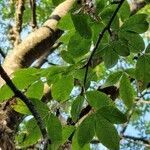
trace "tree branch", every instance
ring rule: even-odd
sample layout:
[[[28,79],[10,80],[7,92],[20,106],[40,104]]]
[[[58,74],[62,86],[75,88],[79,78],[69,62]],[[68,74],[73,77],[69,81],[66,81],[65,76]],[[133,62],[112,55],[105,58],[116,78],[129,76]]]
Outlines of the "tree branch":
[[[30,5],[32,12],[31,26],[32,28],[33,29],[37,28],[36,13],[36,0],[30,0]]]
[[[86,68],[84,80],[84,86],[85,88],[88,73],[89,66],[94,55],[103,37],[105,33],[105,32],[109,30],[112,23],[114,19],[117,14],[117,13],[121,7],[123,3],[125,0],[121,0],[119,4],[118,5],[118,6],[114,12],[108,23],[104,28],[102,31],[103,32],[100,32],[96,43],[90,56],[88,60],[86,65],[85,66]]]
[[[6,73],[4,69],[3,69],[1,65],[0,66],[0,75],[3,79],[13,92],[14,92],[15,96],[16,97],[20,98],[27,106],[31,112],[32,114],[35,118],[42,134],[46,144],[47,146],[48,137],[46,129],[43,123],[43,120],[37,111],[32,101],[27,98],[20,90],[18,90],[9,77]]]

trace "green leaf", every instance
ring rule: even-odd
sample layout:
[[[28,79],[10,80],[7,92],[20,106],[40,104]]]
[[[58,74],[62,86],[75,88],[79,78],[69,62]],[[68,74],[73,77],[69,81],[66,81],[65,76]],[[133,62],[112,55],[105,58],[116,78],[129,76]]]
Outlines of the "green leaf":
[[[43,95],[44,85],[42,81],[40,79],[39,81],[32,84],[28,89],[26,93],[26,96],[30,98],[39,99],[40,100],[41,99]]]
[[[106,0],[96,0],[96,12],[97,14],[101,12],[105,7],[107,5]]]
[[[9,99],[10,98],[14,96],[14,94],[12,90],[5,84],[6,85],[3,85],[0,89],[0,102],[2,102]]]
[[[125,41],[121,40],[117,40],[119,41],[113,41],[111,45],[112,45],[113,49],[121,56],[128,56],[130,53],[130,51],[127,44],[129,44],[124,40]]]
[[[84,55],[88,52],[89,52],[89,50],[91,46],[91,41],[87,39],[83,39],[78,33],[75,33],[70,39],[68,46],[68,50],[73,56],[74,57],[76,58]]]
[[[95,117],[96,124],[95,131],[98,138],[102,144],[111,150],[119,150],[119,143],[120,139],[118,135],[117,131],[113,124],[112,124],[107,120],[100,115],[101,114],[96,114]]]
[[[124,114],[120,111],[114,106],[105,106],[101,108],[96,112],[96,113],[100,115],[109,121],[114,124],[119,124],[127,122],[127,118],[125,114]]]
[[[145,53],[150,53],[150,42],[145,51]]]
[[[80,35],[82,37],[88,39],[90,39],[92,35],[92,32],[90,26],[88,24],[87,20],[88,16],[85,14],[75,14],[77,15],[73,15],[71,16],[74,24],[75,28]]]
[[[51,139],[52,144],[55,144],[53,146],[55,147],[56,146],[60,144],[61,144],[62,140],[62,126],[58,118],[52,114],[48,117],[46,124],[47,123],[48,134],[50,139]]]
[[[121,28],[121,30],[130,31],[135,32],[140,34],[146,32],[148,30],[149,26],[148,22],[146,21],[147,17],[147,15],[145,14],[137,14],[132,16],[125,22],[124,23]]]
[[[140,56],[138,59],[136,66],[136,78],[139,80],[144,82],[145,84],[149,82],[150,80],[150,55],[145,55],[147,54]]]
[[[104,106],[110,105],[111,103],[111,99],[105,94],[101,92],[97,91],[88,91],[87,93],[86,91],[87,100],[89,104],[97,110]]]
[[[64,144],[68,139],[74,131],[75,129],[75,127],[73,126],[66,126],[64,128],[63,126],[62,135],[63,140],[62,138],[62,144]]]
[[[136,53],[143,51],[145,49],[145,45],[143,39],[139,34],[132,32],[125,32],[121,31],[120,33],[119,31],[119,35],[122,40],[126,40],[128,43],[128,48],[129,48],[131,52]]]
[[[84,101],[84,97],[82,96],[78,96],[73,102],[71,109],[71,115],[74,122],[75,122],[80,118],[78,118],[81,110],[82,108],[83,103]]]
[[[119,15],[122,21],[125,21],[130,15],[131,14],[130,9],[130,8],[129,4],[126,0],[121,7],[121,9],[119,11]]]
[[[30,114],[31,116],[31,113],[26,105],[22,100],[18,99],[17,99],[15,104],[12,105],[12,108],[17,112],[23,114],[29,115]]]
[[[61,20],[60,20],[58,24],[58,28],[62,29],[63,30],[69,30],[74,28],[74,25],[70,14],[65,15]],[[66,22],[67,22],[67,23],[66,24]]]
[[[103,86],[104,87],[112,86],[118,82],[122,74],[122,71],[117,71],[119,72],[114,72],[109,75],[105,82]]]
[[[35,119],[33,118],[28,121],[27,122],[21,131],[18,132],[18,135],[16,135],[16,140],[18,144],[18,146],[22,148],[27,147],[29,147],[31,145],[36,144],[41,137],[41,133],[39,127],[38,127]]]
[[[71,76],[61,76],[61,77],[57,82],[53,84],[52,89],[52,97],[55,99],[59,101],[62,100],[66,100],[68,99],[73,87],[73,77]]]
[[[77,132],[76,131],[73,137],[72,144],[72,150],[90,150],[90,144],[86,144],[82,147],[79,145],[78,140]]]
[[[123,101],[128,108],[131,108],[133,104],[134,100],[133,102],[134,98],[134,90],[127,75],[127,74],[124,73],[122,77],[120,82],[120,86],[119,90],[120,96]]]
[[[52,0],[53,4],[56,6],[63,2],[63,0]]]
[[[14,74],[14,78],[12,80],[16,87],[20,89],[21,90],[27,87],[39,79],[40,77],[41,70],[40,70],[33,68],[29,68],[27,69],[21,69],[17,70]]]
[[[104,63],[106,67],[107,68],[111,68],[117,64],[119,58],[118,55],[114,50],[112,46],[106,46],[108,47],[104,48],[104,56],[103,54]]]
[[[92,115],[87,117],[83,120],[83,121],[78,128],[77,133],[78,142],[80,146],[81,147],[85,146],[84,145],[89,143],[93,138],[95,134],[94,128],[95,126],[94,120],[93,122],[94,116]]]
[[[72,55],[72,54],[67,51],[63,50],[62,52],[61,50],[61,56],[63,59],[65,61],[70,64],[75,64],[75,61]]]

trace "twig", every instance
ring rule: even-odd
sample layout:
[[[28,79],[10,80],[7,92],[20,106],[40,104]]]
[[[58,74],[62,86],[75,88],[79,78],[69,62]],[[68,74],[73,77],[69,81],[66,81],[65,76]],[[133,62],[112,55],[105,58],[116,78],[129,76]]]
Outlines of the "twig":
[[[5,71],[0,64],[0,75],[6,83],[14,93],[16,97],[20,98],[27,106],[35,118],[37,122],[37,126],[38,125],[43,136],[43,138],[45,141],[45,150],[46,150],[48,143],[48,137],[47,132],[43,123],[43,120],[37,111],[32,101],[30,100],[18,89],[17,88],[11,80]]]
[[[37,27],[36,14],[36,0],[30,0],[30,5],[32,12],[32,19],[31,23],[32,29],[38,28]]]
[[[148,145],[150,144],[150,140],[147,139],[143,137],[137,137],[126,135],[121,136],[124,138],[130,139],[134,141],[141,141],[145,144],[149,144]]]
[[[13,28],[13,32],[15,37],[14,46],[18,45],[20,42],[20,33],[22,29],[23,15],[24,9],[25,11],[24,5],[25,1],[23,0],[19,0],[17,1],[16,2],[16,17],[15,18],[16,24]]]
[[[3,58],[5,58],[6,55],[5,54],[0,47],[0,53]]]
[[[138,137],[126,135],[125,135],[121,137],[122,138],[120,139],[125,138],[135,141],[141,141],[145,144],[148,144],[149,146],[150,142],[148,139],[142,137]],[[90,142],[92,144],[98,144],[101,142],[99,140],[95,139]]]
[[[90,56],[86,65],[85,66],[86,68],[84,80],[84,86],[85,88],[88,73],[89,66],[92,59],[101,41],[106,31],[109,31],[111,25],[114,19],[117,14],[117,13],[121,7],[123,3],[125,0],[121,0],[119,4],[118,5],[118,6],[114,12],[111,18],[110,19],[110,20],[107,25],[106,25],[102,31],[103,32],[100,32],[96,43]]]

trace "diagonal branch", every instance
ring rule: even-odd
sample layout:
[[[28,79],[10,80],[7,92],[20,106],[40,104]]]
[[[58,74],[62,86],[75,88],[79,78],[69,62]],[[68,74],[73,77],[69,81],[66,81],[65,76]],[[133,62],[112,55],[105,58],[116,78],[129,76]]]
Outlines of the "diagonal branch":
[[[114,12],[108,23],[104,28],[102,31],[103,32],[100,32],[96,43],[90,56],[86,65],[85,66],[86,68],[84,80],[84,86],[85,88],[88,72],[89,66],[94,55],[103,37],[105,33],[105,32],[109,30],[111,25],[113,22],[113,21],[115,18],[118,12],[122,5],[125,0],[121,0],[119,4],[118,5],[118,6]]]
[[[6,73],[4,69],[3,69],[1,65],[0,66],[0,75],[13,92],[14,92],[15,96],[16,97],[20,98],[27,106],[31,112],[32,114],[35,118],[37,122],[37,124],[39,127],[44,139],[46,142],[47,144],[48,137],[47,132],[43,123],[43,120],[37,111],[32,101],[27,98],[20,90],[18,90],[9,77]]]

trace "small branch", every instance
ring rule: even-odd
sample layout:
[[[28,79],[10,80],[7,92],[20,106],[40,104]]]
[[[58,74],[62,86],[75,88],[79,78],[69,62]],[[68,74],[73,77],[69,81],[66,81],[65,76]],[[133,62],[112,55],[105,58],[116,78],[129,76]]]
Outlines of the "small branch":
[[[125,138],[135,141],[141,141],[145,144],[146,144],[150,145],[150,140],[147,139],[142,137],[137,137],[126,135],[121,136],[124,138]]]
[[[110,19],[110,20],[107,25],[106,25],[102,31],[102,32],[99,33],[99,36],[96,43],[90,56],[86,65],[85,66],[86,68],[84,80],[84,86],[85,88],[88,73],[89,66],[94,55],[102,39],[104,35],[107,30],[109,31],[111,25],[114,19],[117,14],[117,13],[121,7],[123,3],[125,0],[121,0],[119,4],[118,5],[118,6],[114,12],[111,18]]]
[[[20,33],[22,29],[23,15],[24,9],[25,11],[24,5],[25,1],[23,0],[19,0],[17,1],[16,2],[16,17],[15,18],[16,24],[13,28],[13,33],[15,37],[14,46],[17,46],[20,42]]]
[[[32,12],[31,26],[32,28],[33,29],[37,28],[36,13],[36,0],[30,0],[30,5]]]
[[[4,69],[3,69],[1,65],[0,66],[0,75],[2,78],[14,93],[16,97],[20,98],[27,106],[31,112],[32,114],[35,118],[43,136],[43,138],[45,141],[45,147],[47,147],[48,141],[48,137],[47,132],[43,123],[43,120],[37,111],[32,101],[27,98],[20,90],[18,90],[9,77],[6,73]]]
[[[6,55],[5,54],[0,47],[0,53],[3,58],[5,58]]]
[[[135,141],[140,141],[144,143],[144,144],[148,144],[149,146],[150,142],[148,139],[141,137],[135,137],[133,136],[125,135],[120,138],[121,139],[125,138]],[[90,142],[92,144],[98,144],[101,142],[99,140],[95,139]]]

